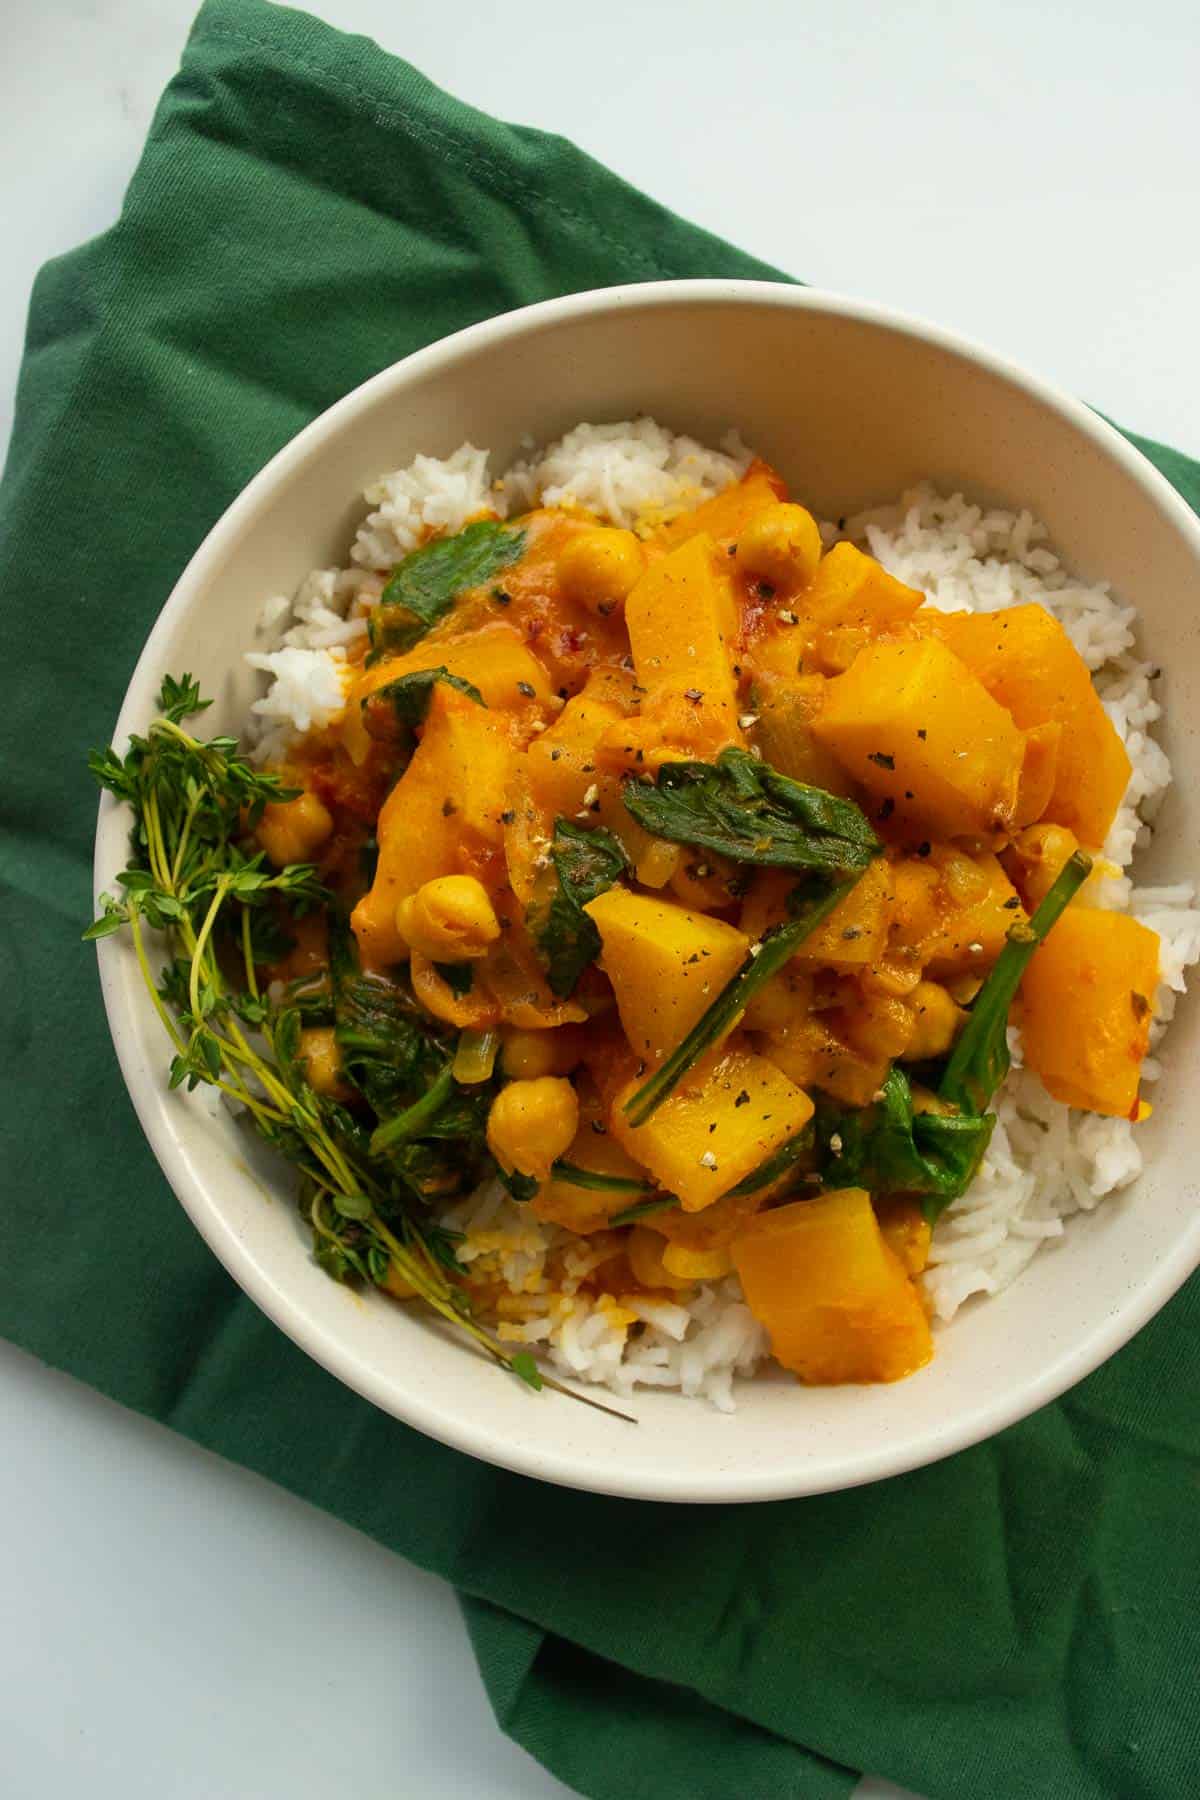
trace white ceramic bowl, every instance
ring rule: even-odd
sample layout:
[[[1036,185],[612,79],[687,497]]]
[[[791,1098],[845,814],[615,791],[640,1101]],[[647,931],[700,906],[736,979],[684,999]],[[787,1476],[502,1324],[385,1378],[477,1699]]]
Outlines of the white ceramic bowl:
[[[1197,873],[1200,687],[1196,597],[1200,584],[1200,527],[1167,483],[1100,418],[1036,380],[940,330],[829,294],[760,283],[688,282],[618,288],[549,302],[475,327],[389,368],[336,404],[275,457],[214,527],[166,603],[129,685],[116,736],[146,727],[162,673],[191,670],[217,701],[205,724],[236,731],[252,690],[240,658],[265,595],[291,590],[311,567],[344,562],[367,481],[422,451],[445,455],[467,437],[504,464],[527,434],[544,441],[580,419],[615,419],[643,412],[711,441],[734,423],[821,516],[889,498],[923,475],[1035,511],[1082,574],[1107,580],[1140,610],[1145,651],[1165,668],[1169,710],[1164,737],[1177,774],[1145,873],[1165,880]],[[964,1307],[926,1370],[896,1386],[811,1389],[771,1376],[742,1386],[730,1417],[676,1395],[638,1394],[634,1427],[503,1376],[413,1308],[358,1297],[329,1281],[309,1260],[287,1173],[210,1106],[166,1090],[167,1048],[123,938],[100,944],[104,992],[115,1044],[138,1115],[168,1180],[208,1243],[248,1293],[291,1338],[352,1388],[417,1429],[489,1461],[553,1482],[637,1497],[686,1501],[758,1500],[839,1489],[920,1466],[985,1437],[1047,1403],[1128,1341],[1200,1262],[1196,1124],[1185,1099],[1200,1073],[1196,1010],[1185,1005],[1169,1040],[1169,1067],[1152,1121],[1142,1130],[1148,1170],[1137,1186],[1082,1217],[1001,1297]],[[106,799],[97,832],[97,888],[105,889],[125,860],[127,818]]]

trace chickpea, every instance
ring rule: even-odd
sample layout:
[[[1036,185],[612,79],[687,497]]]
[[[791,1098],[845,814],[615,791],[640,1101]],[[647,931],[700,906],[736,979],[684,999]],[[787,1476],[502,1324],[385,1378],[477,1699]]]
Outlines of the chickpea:
[[[257,828],[258,839],[269,860],[281,868],[292,863],[307,862],[332,834],[334,820],[318,796],[308,791],[304,791],[292,801],[266,804]]]
[[[850,1002],[841,1012],[839,1029],[849,1044],[864,1059],[883,1057],[888,1059],[906,1054],[912,1036],[914,1023],[910,996],[908,1000],[880,994],[863,994],[856,1004]]]
[[[909,995],[907,1003],[913,1014],[913,1032],[902,1058],[907,1061],[919,1061],[941,1056],[949,1050],[966,1016],[943,986],[931,981],[922,980]]]
[[[645,556],[638,539],[628,530],[605,527],[583,529],[571,537],[558,560],[558,581],[568,599],[581,603],[591,611],[604,616],[616,611],[622,605],[644,570]]]
[[[543,1182],[549,1178],[552,1163],[568,1149],[578,1130],[579,1108],[576,1092],[568,1079],[547,1076],[538,1078],[513,1080],[503,1087],[492,1104],[487,1122],[487,1141],[494,1157],[506,1171],[518,1171]]]
[[[810,513],[802,506],[780,502],[766,507],[752,518],[743,530],[736,547],[735,561],[744,574],[755,580],[767,582],[777,590],[796,591],[810,582],[819,562],[822,548],[819,528]]]
[[[458,962],[481,958],[500,935],[500,925],[487,891],[475,876],[451,875],[433,879],[399,902],[396,911],[396,927],[410,948],[436,962]]]
[[[302,1031],[300,1037],[299,1054],[306,1064],[306,1074],[310,1085],[319,1095],[332,1096],[345,1092],[341,1077],[342,1063],[341,1052],[332,1027],[312,1027]]]
[[[1021,882],[1027,903],[1031,910],[1044,898],[1068,860],[1078,847],[1078,839],[1069,829],[1053,824],[1043,823],[1033,825],[1020,832],[1014,843],[1014,851],[1021,865]]]
[[[864,993],[889,995],[900,999],[909,995],[922,979],[922,966],[915,952],[910,953],[887,956],[877,964],[865,967],[859,978]]]
[[[536,1030],[514,1028],[506,1029],[502,1034],[501,1066],[503,1073],[511,1078],[528,1080],[542,1077],[568,1075],[581,1060],[582,1045],[579,1033],[570,1026],[560,1026],[552,1029]]]

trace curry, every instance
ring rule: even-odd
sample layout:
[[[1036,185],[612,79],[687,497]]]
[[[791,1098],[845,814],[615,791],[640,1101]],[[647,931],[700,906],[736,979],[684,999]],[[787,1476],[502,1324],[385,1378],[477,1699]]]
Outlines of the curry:
[[[508,523],[484,516],[411,552],[390,576],[348,670],[344,714],[298,746],[253,823],[262,852],[277,869],[313,864],[325,899],[297,943],[258,974],[312,1003],[296,1051],[313,1093],[371,1128],[370,1149],[426,1211],[492,1170],[520,1204],[601,1248],[594,1281],[609,1291],[673,1295],[735,1271],[779,1361],[807,1382],[895,1380],[927,1362],[933,1346],[918,1283],[937,1216],[970,1185],[987,1146],[1012,1002],[1023,1020],[1026,1062],[1064,1104],[1134,1120],[1159,963],[1157,936],[1128,915],[1094,909],[1077,897],[1125,793],[1130,761],[1063,626],[1036,604],[987,615],[938,611],[849,541],[824,546],[816,521],[759,461],[740,480],[690,512],[634,533],[572,508],[540,508]],[[437,1048],[380,1077],[397,1035],[370,1023],[400,1017]],[[470,1298],[485,1320],[497,1297],[483,1287]],[[382,1285],[414,1291],[390,1262]]]

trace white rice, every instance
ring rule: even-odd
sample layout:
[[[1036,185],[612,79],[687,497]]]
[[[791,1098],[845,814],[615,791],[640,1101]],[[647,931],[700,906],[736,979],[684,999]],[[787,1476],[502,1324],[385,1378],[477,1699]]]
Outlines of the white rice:
[[[409,466],[385,475],[365,490],[364,498],[373,509],[358,532],[351,554],[353,562],[367,568],[386,571],[434,530],[449,534],[457,533],[471,518],[494,510],[489,495],[488,454],[466,442],[445,461],[419,454]]]
[[[610,425],[583,424],[490,481],[487,453],[467,444],[443,461],[422,456],[367,489],[370,512],[353,545],[350,568],[313,571],[293,600],[269,599],[259,624],[264,647],[249,656],[250,665],[274,677],[268,693],[253,706],[250,732],[259,760],[280,760],[294,735],[333,720],[343,704],[347,646],[361,635],[388,568],[417,543],[489,512],[501,517],[539,503],[578,506],[630,529],[659,521],[721,490],[745,470],[751,455],[734,435],[715,451],[644,418]],[[1132,762],[1130,788],[1104,848],[1105,860],[1081,897],[1091,904],[1130,911],[1160,935],[1162,946],[1153,1043],[1157,1046],[1190,966],[1200,959],[1200,912],[1192,884],[1137,891],[1127,871],[1171,777],[1168,760],[1150,732],[1160,714],[1152,666],[1137,657],[1133,610],[1113,598],[1106,583],[1083,584],[1048,545],[1046,528],[1027,511],[990,510],[922,484],[893,504],[825,528],[827,537],[849,536],[940,608],[989,611],[1035,601],[1059,618],[1085,661]],[[672,1388],[731,1409],[734,1377],[750,1375],[768,1352],[765,1335],[745,1306],[736,1278],[698,1286],[682,1303],[589,1292],[584,1283],[604,1252],[517,1207],[494,1182],[453,1210],[445,1223],[463,1233],[462,1260],[504,1282],[513,1306],[498,1328],[508,1341],[535,1344],[562,1375],[628,1392],[637,1385]],[[1049,1098],[1037,1077],[1021,1069],[1019,1032],[1013,1031],[1014,1070],[996,1102],[998,1121],[987,1158],[969,1194],[947,1211],[936,1229],[924,1287],[936,1320],[949,1321],[968,1297],[998,1293],[1023,1270],[1042,1245],[1063,1235],[1065,1219],[1129,1185],[1142,1170],[1141,1151],[1130,1123],[1072,1111]],[[1153,1082],[1162,1066],[1150,1056],[1143,1075]]]
[[[747,468],[752,457],[735,432],[727,435],[720,450],[709,449],[690,437],[674,435],[651,418],[606,425],[581,424],[532,458],[514,463],[495,485],[499,507],[506,513],[524,510],[535,504],[583,508],[628,529],[651,519],[661,520],[693,507],[726,487]]]
[[[382,591],[383,577],[358,570],[319,569],[310,572],[293,598],[276,594],[263,603],[257,622],[258,636],[264,648],[249,652],[245,659],[251,667],[273,678],[267,693],[251,705],[249,732],[256,761],[282,762],[294,737],[331,723],[343,709],[348,675],[346,648],[367,633],[366,612]]]

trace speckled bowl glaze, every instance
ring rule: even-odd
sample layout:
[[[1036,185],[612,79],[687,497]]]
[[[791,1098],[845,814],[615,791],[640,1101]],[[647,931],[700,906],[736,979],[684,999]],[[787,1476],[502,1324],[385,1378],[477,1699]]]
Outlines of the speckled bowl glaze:
[[[167,601],[135,670],[116,727],[117,739],[148,724],[163,671],[191,670],[218,700],[206,723],[236,732],[253,690],[242,660],[263,597],[292,588],[311,567],[345,561],[367,481],[422,451],[444,456],[466,438],[490,448],[499,468],[528,433],[544,441],[576,422],[648,414],[710,441],[732,426],[784,472],[795,493],[825,517],[889,498],[922,476],[1010,505],[1027,505],[1047,521],[1056,543],[1087,579],[1106,579],[1140,610],[1143,646],[1166,671],[1166,743],[1177,774],[1142,878],[1181,878],[1197,870],[1200,526],[1167,482],[1104,421],[1042,382],[942,330],[828,293],[749,282],[683,282],[616,288],[549,302],[475,327],[386,369],[316,419],[252,481],[208,536]],[[100,944],[103,987],[116,1050],[142,1125],[176,1194],[218,1257],[276,1324],[347,1385],[408,1424],[466,1452],[540,1479],[614,1494],[686,1502],[749,1501],[836,1490],[921,1466],[988,1436],[1050,1401],[1125,1344],[1200,1262],[1196,1120],[1186,1101],[1200,1074],[1196,1009],[1181,1008],[1154,1117],[1143,1130],[1148,1169],[1136,1186],[1081,1217],[1000,1297],[968,1304],[939,1338],[934,1363],[895,1387],[806,1389],[776,1374],[742,1385],[732,1416],[671,1394],[638,1394],[636,1427],[509,1379],[413,1308],[356,1296],[326,1279],[309,1259],[288,1173],[206,1100],[166,1090],[167,1049],[127,944],[115,937]],[[107,799],[100,808],[96,856],[97,889],[109,888],[125,854],[127,818]]]

